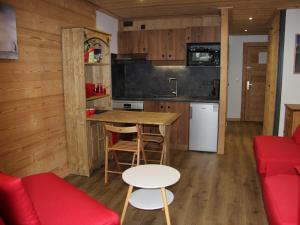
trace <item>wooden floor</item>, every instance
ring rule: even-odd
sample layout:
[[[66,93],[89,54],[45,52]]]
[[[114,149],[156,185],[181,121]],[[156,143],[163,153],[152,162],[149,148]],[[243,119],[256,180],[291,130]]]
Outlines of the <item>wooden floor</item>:
[[[179,170],[182,176],[180,182],[169,189],[173,191],[176,200],[170,205],[171,220],[173,225],[268,225],[263,205],[258,177],[255,168],[255,163],[252,148],[252,139],[254,135],[260,134],[261,130],[261,123],[252,123],[230,122],[227,129],[225,155],[218,155],[210,153],[188,152],[174,154],[171,160],[171,165]],[[124,201],[128,186],[123,183],[120,176],[110,176],[110,181],[108,185],[104,185],[103,172],[99,170],[94,173],[92,177],[88,178],[72,175],[66,178],[68,181],[74,184],[94,198],[121,214]],[[129,205],[124,225],[166,225],[163,211],[159,210],[149,211],[137,210]]]

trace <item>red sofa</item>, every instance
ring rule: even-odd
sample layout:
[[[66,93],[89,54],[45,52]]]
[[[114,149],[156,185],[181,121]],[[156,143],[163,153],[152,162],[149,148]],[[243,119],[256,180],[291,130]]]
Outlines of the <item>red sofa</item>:
[[[257,170],[261,180],[263,194],[263,198],[268,219],[270,225],[300,225],[300,179],[299,175],[300,169],[300,124],[291,138],[287,137],[261,136],[254,137],[254,149],[257,166]]]
[[[10,224],[13,225],[120,225],[118,214],[97,202],[81,191],[57,176],[51,173],[38,174],[22,178],[13,177],[0,173],[0,225]]]
[[[294,133],[293,137],[288,137],[266,136],[256,136],[254,139],[254,149],[257,166],[257,170],[262,180],[266,175],[287,174],[297,174],[294,168],[295,166],[300,165],[300,124]]]

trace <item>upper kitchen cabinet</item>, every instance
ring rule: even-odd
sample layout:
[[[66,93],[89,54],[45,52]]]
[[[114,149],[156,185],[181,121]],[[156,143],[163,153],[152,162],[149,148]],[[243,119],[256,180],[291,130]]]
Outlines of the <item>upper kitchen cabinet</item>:
[[[195,27],[187,28],[186,31],[186,43],[190,43],[209,42],[220,42],[220,34],[221,30],[220,26],[208,26],[206,27]]]
[[[119,32],[118,35],[118,46],[119,54],[141,54],[146,53],[148,52],[147,45],[147,31],[127,31],[123,32]]]
[[[155,61],[185,61],[185,49],[186,43],[211,42],[220,42],[220,26],[208,26],[206,27],[193,27],[185,29],[172,29],[150,30],[129,31],[119,32],[118,36],[118,40],[119,54],[148,54],[147,59]]]
[[[151,60],[184,60],[185,56],[185,29],[171,29],[169,30],[150,30],[147,32],[148,42],[148,59]]]
[[[185,41],[186,33],[186,29],[174,29],[173,31],[174,41],[174,45],[173,45],[175,49],[174,51],[175,55],[175,60],[185,60],[186,43]]]

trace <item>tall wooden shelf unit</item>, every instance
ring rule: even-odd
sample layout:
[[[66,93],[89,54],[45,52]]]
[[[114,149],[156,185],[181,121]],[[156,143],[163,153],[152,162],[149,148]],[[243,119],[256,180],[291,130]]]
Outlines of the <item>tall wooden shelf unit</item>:
[[[94,169],[101,166],[103,159],[103,154],[104,143],[101,123],[86,121],[86,108],[94,107],[98,109],[111,110],[111,62],[109,46],[111,35],[97,30],[86,28],[65,28],[62,30],[63,66],[64,92],[65,100],[65,110],[66,130],[68,154],[68,164],[70,173],[80,175],[89,176]],[[100,63],[85,63],[84,58],[84,42],[92,38],[96,38],[100,40],[102,53],[102,58]],[[99,97],[86,98],[85,84],[89,82],[96,83],[102,83],[106,88],[106,95]]]

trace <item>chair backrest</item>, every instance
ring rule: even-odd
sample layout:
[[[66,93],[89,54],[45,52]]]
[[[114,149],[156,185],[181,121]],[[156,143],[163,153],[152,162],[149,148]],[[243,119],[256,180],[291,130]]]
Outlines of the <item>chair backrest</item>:
[[[113,125],[104,124],[104,133],[106,141],[106,145],[109,146],[111,146],[114,142],[112,139],[112,134],[137,134],[137,141],[138,147],[139,149],[142,144],[141,133],[141,129],[140,125],[136,124],[135,126],[125,127],[111,126]]]
[[[138,125],[127,127],[119,127],[105,124],[104,127],[105,132],[107,133],[107,131],[117,133],[122,133],[126,134],[131,133],[138,133],[136,134],[140,135],[140,129]]]

